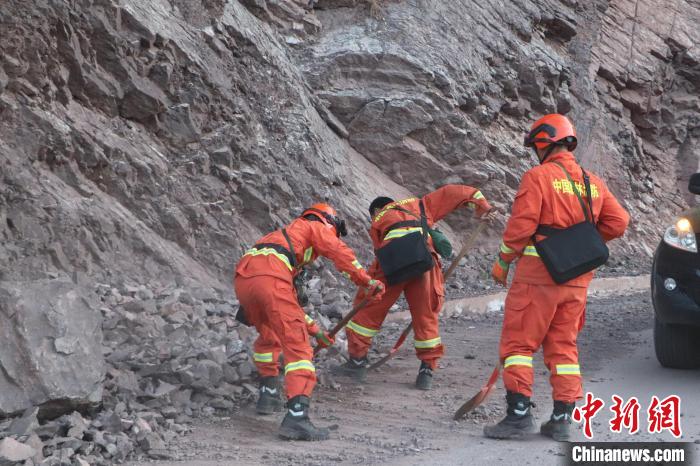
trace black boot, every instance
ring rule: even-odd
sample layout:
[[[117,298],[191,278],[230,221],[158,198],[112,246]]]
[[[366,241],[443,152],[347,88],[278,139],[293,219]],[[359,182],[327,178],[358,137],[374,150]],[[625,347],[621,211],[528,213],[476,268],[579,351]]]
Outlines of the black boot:
[[[351,356],[345,364],[339,366],[335,366],[330,369],[333,375],[347,376],[352,378],[357,382],[363,382],[366,380],[368,369],[368,359],[366,356],[359,359],[356,359]]]
[[[260,414],[271,414],[282,410],[283,406],[283,401],[281,396],[279,382],[277,377],[263,377],[260,383],[259,392],[259,396],[256,407],[256,412]]]
[[[536,431],[536,426],[535,421],[531,413],[531,406],[535,406],[528,397],[519,393],[507,392],[506,399],[508,405],[506,417],[498,423],[494,425],[489,425],[484,428],[484,436],[497,439],[509,439],[518,438]]]
[[[571,416],[576,403],[567,403],[555,400],[552,414],[549,420],[541,425],[540,433],[557,441],[568,441],[570,437],[570,426],[572,422]]]
[[[309,405],[309,398],[303,395],[299,395],[288,400],[287,404],[288,412],[283,420],[279,430],[279,436],[284,439],[291,440],[325,440],[329,438],[329,429],[315,427],[308,417]]]
[[[423,361],[419,369],[415,384],[417,389],[424,390],[430,390],[432,385],[433,377],[433,371],[429,364]]]

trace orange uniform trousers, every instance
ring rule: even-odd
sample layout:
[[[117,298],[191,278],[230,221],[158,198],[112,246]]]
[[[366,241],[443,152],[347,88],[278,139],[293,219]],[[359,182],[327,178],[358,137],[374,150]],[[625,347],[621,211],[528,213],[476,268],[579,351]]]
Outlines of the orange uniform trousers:
[[[429,271],[418,277],[407,282],[388,287],[381,300],[365,307],[354,316],[347,326],[348,348],[349,355],[355,359],[359,359],[366,356],[370,348],[372,339],[379,331],[390,309],[403,292],[407,301],[411,314],[414,333],[414,345],[418,359],[430,364],[431,368],[435,369],[438,359],[444,355],[444,350],[439,333],[439,313],[444,302],[444,284],[443,275],[439,265],[436,260],[436,265]],[[359,296],[355,300],[355,306],[360,301]]]
[[[505,303],[505,312],[499,352],[504,366],[503,377],[505,387],[508,391],[515,392],[531,397],[533,380],[532,356],[542,345],[545,364],[550,371],[550,381],[554,400],[570,403],[582,398],[582,385],[578,358],[577,337],[584,324],[587,293],[587,287],[559,285],[543,285],[514,282],[508,292]]]
[[[282,352],[285,364],[285,382],[287,398],[302,395],[310,397],[316,382],[315,369],[313,363],[313,351],[310,343],[303,311],[298,303],[295,291],[291,282],[272,276],[261,275],[246,278],[241,276],[236,276],[234,283],[237,296],[248,320],[258,331],[259,335],[254,344],[254,361],[261,376],[277,376],[279,372],[278,358]]]

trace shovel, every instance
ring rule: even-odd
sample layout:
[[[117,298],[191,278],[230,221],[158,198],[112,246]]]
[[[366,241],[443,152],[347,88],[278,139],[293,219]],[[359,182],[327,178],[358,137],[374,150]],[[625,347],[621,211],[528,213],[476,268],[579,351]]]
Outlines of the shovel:
[[[344,327],[345,327],[350,320],[369,302],[371,296],[367,295],[364,299],[353,308],[342,320],[337,323],[329,333],[330,336],[333,337]],[[316,355],[322,348],[317,345],[314,349],[314,355]]]
[[[481,222],[473,233],[465,242],[459,253],[450,265],[444,275],[445,281],[451,276],[461,260],[467,253],[471,249],[480,233],[486,228],[486,222]],[[409,324],[402,332],[399,338],[387,355],[370,366],[369,369],[372,370],[381,366],[395,356],[411,331],[412,327],[412,323]]]
[[[500,361],[494,369],[486,384],[481,388],[479,392],[461,406],[455,413],[453,417],[454,420],[458,420],[465,416],[468,413],[484,402],[490,395],[494,389],[495,385],[499,378],[501,366]]]

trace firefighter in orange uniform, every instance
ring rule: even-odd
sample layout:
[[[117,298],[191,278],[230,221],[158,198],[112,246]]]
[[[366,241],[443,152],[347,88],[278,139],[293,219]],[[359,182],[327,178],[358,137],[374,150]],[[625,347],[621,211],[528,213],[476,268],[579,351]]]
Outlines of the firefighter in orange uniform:
[[[431,388],[432,374],[444,352],[439,332],[438,316],[444,301],[444,281],[439,259],[432,240],[429,236],[428,243],[435,264],[431,269],[414,279],[387,287],[383,299],[365,307],[354,316],[347,326],[349,360],[345,365],[333,368],[336,374],[347,375],[361,382],[366,378],[368,363],[367,355],[373,337],[378,333],[389,310],[403,292],[410,310],[415,337],[414,344],[417,357],[422,361],[416,381],[417,388],[427,390]],[[421,198],[410,198],[396,202],[389,197],[378,197],[371,203],[369,210],[372,220],[369,232],[375,251],[398,237],[422,230],[418,221],[420,214],[419,201],[423,202],[428,228],[459,207],[466,206],[476,209],[476,215],[489,220],[492,215],[486,215],[491,209],[483,194],[475,188],[463,185],[447,185]],[[373,278],[386,284],[386,279],[376,258],[370,269],[370,273]],[[361,297],[355,299],[356,304]]]
[[[278,357],[282,352],[285,363],[285,380],[288,411],[278,432],[282,438],[300,440],[323,440],[329,437],[328,429],[315,427],[308,418],[309,399],[316,382],[315,369],[312,362],[313,354],[308,335],[314,336],[318,345],[325,347],[335,343],[327,332],[323,332],[304,312],[298,302],[292,278],[303,266],[312,262],[320,255],[331,259],[339,270],[362,289],[360,294],[367,293],[373,295],[372,300],[381,298],[383,287],[381,283],[372,279],[358,262],[353,252],[339,237],[346,234],[344,221],[338,219],[336,212],[330,205],[321,203],[313,206],[283,229],[268,234],[246,252],[236,268],[234,286],[246,320],[258,330],[259,336],[254,345],[254,360],[262,379],[257,409],[263,415],[281,409],[282,405],[278,383]]]
[[[589,210],[582,170],[572,153],[577,143],[574,126],[564,115],[550,114],[535,122],[525,140],[525,145],[534,149],[541,164],[523,175],[502,240],[499,256],[493,267],[492,276],[499,283],[506,287],[509,265],[518,258],[518,265],[505,301],[505,312],[499,352],[504,369],[503,377],[506,390],[507,416],[497,424],[486,426],[484,432],[487,437],[503,439],[519,437],[537,430],[530,411],[533,379],[532,355],[542,346],[546,365],[550,372],[553,400],[553,413],[540,430],[542,434],[560,441],[568,440],[571,416],[576,400],[583,398],[576,337],[583,326],[588,285],[594,276],[591,271],[558,285],[553,280],[532,241],[540,241],[547,236],[539,233],[570,227],[583,221],[582,201]],[[603,240],[608,241],[622,236],[629,222],[629,216],[600,178],[588,172],[594,222]],[[573,190],[578,190],[582,198],[581,202]]]

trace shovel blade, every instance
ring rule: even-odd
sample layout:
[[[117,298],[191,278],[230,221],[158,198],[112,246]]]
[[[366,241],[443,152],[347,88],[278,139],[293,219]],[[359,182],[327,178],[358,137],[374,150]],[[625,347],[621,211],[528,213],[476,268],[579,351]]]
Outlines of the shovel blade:
[[[410,322],[407,327],[404,329],[399,338],[388,354],[381,359],[370,366],[368,370],[373,370],[381,366],[392,358],[398,351],[406,339],[410,332],[412,328],[412,324]]]
[[[381,366],[392,358],[397,351],[397,349],[393,348],[392,348],[387,355],[386,355],[382,358],[371,365],[369,366],[368,370],[373,370]]]
[[[480,405],[489,397],[494,390],[500,374],[500,364],[495,368],[485,386],[482,387],[479,392],[461,406],[455,413],[453,417],[455,421],[460,419]]]

